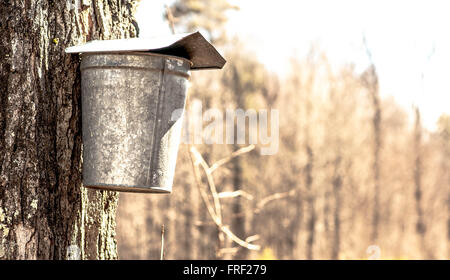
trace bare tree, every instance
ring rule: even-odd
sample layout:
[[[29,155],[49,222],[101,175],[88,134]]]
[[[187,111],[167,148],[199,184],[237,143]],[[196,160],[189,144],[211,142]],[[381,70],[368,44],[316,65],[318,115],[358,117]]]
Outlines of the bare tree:
[[[447,193],[446,203],[447,209],[446,225],[447,229],[447,255],[450,259],[450,174],[448,171],[450,167],[448,160],[450,157],[450,115],[445,114],[440,117],[438,122],[439,134],[442,149],[441,168],[441,174],[442,180],[444,185],[447,185],[446,191]]]
[[[306,123],[304,129],[305,139],[304,146],[304,150],[306,154],[307,161],[303,169],[304,175],[305,186],[307,194],[307,201],[309,209],[309,216],[307,222],[308,237],[307,242],[306,255],[307,259],[313,259],[315,237],[316,233],[316,228],[317,216],[315,206],[315,202],[316,200],[313,188],[313,171],[315,159],[315,156],[312,145],[311,128],[311,117],[313,110],[313,103],[312,98],[316,72],[311,72],[308,78],[306,95],[305,100],[305,119]],[[313,49],[311,52],[309,59],[313,60]],[[312,62],[310,66],[313,66]]]
[[[245,214],[243,210],[242,204],[243,202],[240,197],[236,197],[233,202],[232,211],[233,219],[232,224],[232,228],[234,232],[240,236],[245,236]],[[233,66],[232,71],[232,84],[234,96],[236,100],[237,108],[245,109],[245,104],[244,99],[245,93],[240,77],[239,73],[236,66]],[[238,191],[242,189],[243,182],[242,175],[243,171],[242,164],[240,157],[235,157],[232,162],[233,166],[233,178],[232,182],[234,191]],[[236,258],[241,259],[246,259],[247,250],[240,249],[236,254]],[[234,135],[238,135],[238,128],[236,124],[234,127],[235,131]],[[236,151],[240,147],[236,144],[236,140],[233,146]]]
[[[379,85],[378,76],[375,65],[372,58],[372,54],[364,37],[363,39],[370,65],[368,69],[363,73],[362,77],[364,85],[367,87],[372,102],[373,110],[373,115],[372,119],[374,143],[373,146],[373,166],[374,192],[374,202],[372,226],[371,241],[376,242],[379,234],[380,214],[380,162],[381,140],[382,137],[381,132],[381,107],[379,93]]]
[[[334,161],[334,171],[332,183],[333,187],[333,193],[335,205],[334,212],[334,231],[332,251],[331,255],[332,259],[338,259],[340,250],[341,240],[341,225],[340,221],[341,205],[341,195],[342,179],[340,171],[340,167],[342,158],[339,154]]]
[[[313,249],[315,237],[315,227],[317,216],[316,218],[315,202],[315,198],[312,192],[312,187],[313,179],[312,172],[314,159],[314,155],[311,147],[309,143],[305,144],[305,148],[307,155],[307,163],[304,169],[305,175],[305,186],[308,193],[307,197],[307,201],[309,206],[310,215],[309,215],[307,228],[308,232],[307,247],[307,259],[313,259]]]
[[[448,160],[450,157],[450,115],[442,115],[439,119],[438,123],[439,129],[439,133],[441,145],[443,152],[442,151],[441,168],[441,176],[443,180],[443,184],[447,186],[446,190],[447,194],[446,204],[447,208],[447,219],[446,223],[447,231],[447,255],[450,259],[450,174],[448,171],[450,167]]]
[[[420,112],[418,107],[415,107],[415,115],[414,138],[414,153],[415,151],[414,160],[414,182],[415,188],[414,199],[415,197],[417,219],[416,226],[416,231],[420,238],[424,250],[425,248],[425,240],[426,228],[424,220],[424,213],[422,203],[423,198],[422,183],[422,158],[421,154],[422,136],[422,130]]]

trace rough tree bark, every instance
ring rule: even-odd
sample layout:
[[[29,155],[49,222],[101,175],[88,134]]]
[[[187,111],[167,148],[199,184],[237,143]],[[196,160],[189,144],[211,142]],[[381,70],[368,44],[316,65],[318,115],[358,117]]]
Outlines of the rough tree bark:
[[[115,214],[118,196],[113,192],[87,190],[81,187],[82,148],[81,125],[79,56],[65,54],[64,49],[72,45],[95,39],[110,39],[136,36],[137,26],[132,16],[135,5],[132,1],[97,0],[67,1],[27,1],[12,0],[0,2],[0,259],[62,259],[78,257],[85,259],[117,259],[115,235]]]

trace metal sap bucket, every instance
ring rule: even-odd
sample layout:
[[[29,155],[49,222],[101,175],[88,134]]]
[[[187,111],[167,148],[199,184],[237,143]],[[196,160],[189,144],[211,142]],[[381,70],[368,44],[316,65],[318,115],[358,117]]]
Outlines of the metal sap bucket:
[[[123,191],[144,192],[171,192],[182,126],[181,113],[184,108],[190,65],[188,59],[148,53],[94,54],[83,54],[81,63],[82,85],[82,100],[83,166],[83,183],[85,187]]]
[[[198,32],[160,39],[132,39],[101,41],[95,41],[66,49],[66,53],[81,53],[82,128],[83,140],[83,185],[89,188],[133,192],[171,193],[180,139],[187,86],[191,69],[223,68],[225,61],[215,49]]]

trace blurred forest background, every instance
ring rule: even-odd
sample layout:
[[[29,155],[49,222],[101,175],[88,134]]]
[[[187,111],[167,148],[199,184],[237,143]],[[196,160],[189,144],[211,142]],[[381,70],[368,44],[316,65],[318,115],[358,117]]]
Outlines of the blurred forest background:
[[[437,131],[429,131],[421,124],[421,112],[417,106],[409,113],[391,98],[380,97],[377,70],[373,63],[360,75],[351,64],[337,68],[329,63],[326,53],[313,46],[305,59],[292,58],[289,76],[281,78],[265,67],[246,46],[242,38],[229,38],[225,30],[226,12],[237,8],[222,0],[176,0],[166,11],[167,23],[178,32],[201,30],[223,53],[228,62],[223,70],[192,72],[187,110],[195,110],[193,104],[201,102],[203,109],[216,108],[225,112],[225,108],[279,109],[279,151],[273,156],[260,156],[258,145],[180,145],[172,195],[157,195],[120,193],[117,223],[117,236],[120,259],[160,259],[161,228],[164,224],[164,259],[366,259],[371,258],[394,259],[450,259],[450,115],[441,115]],[[184,131],[190,125],[197,120],[185,120]],[[370,47],[365,47],[370,60]]]

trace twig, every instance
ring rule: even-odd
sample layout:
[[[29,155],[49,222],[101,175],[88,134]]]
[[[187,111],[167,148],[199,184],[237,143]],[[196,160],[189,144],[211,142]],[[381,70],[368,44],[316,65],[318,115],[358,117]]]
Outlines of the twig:
[[[364,32],[363,34],[363,44],[365,48],[366,54],[368,58],[371,65],[374,65],[372,54],[367,42],[367,40]]]
[[[202,186],[202,181],[199,168],[198,166],[199,164],[198,159],[194,161],[193,155],[191,151],[191,149],[189,149],[188,153],[190,158],[193,170],[197,188],[201,196],[203,203],[204,203],[211,218],[217,227],[220,229],[221,219],[218,219],[216,212],[208,198],[208,196],[201,186]],[[222,244],[224,240],[223,231],[222,233],[219,229],[218,240],[219,238],[219,244]]]
[[[259,240],[260,236],[258,235],[255,235],[247,237],[245,241],[248,242],[252,242],[258,240]]]
[[[161,229],[161,249],[160,260],[163,260],[164,258],[164,237],[165,229],[164,224],[162,224]]]
[[[221,256],[229,254],[233,255],[237,253],[239,251],[240,247],[230,247],[228,248],[221,248],[218,253]],[[252,235],[254,236],[250,236],[244,241],[248,242],[251,242],[259,239],[259,235]]]
[[[189,155],[193,169],[197,187],[201,195],[203,202],[204,202],[209,214],[215,223],[217,223],[217,216],[215,211],[212,205],[207,196],[206,192],[200,187],[202,184],[201,177],[198,166],[199,163],[196,161],[194,159],[191,152],[189,152]]]
[[[172,34],[175,34],[175,29],[174,25],[175,19],[173,15],[169,6],[168,5],[164,5],[166,10],[166,17],[169,23],[169,26],[171,30]]]
[[[221,207],[217,191],[211,172],[207,171],[210,169],[208,165],[204,159],[198,151],[194,146],[191,146],[190,150],[192,154],[196,157],[196,162],[202,166],[205,171],[209,187],[210,187],[211,195],[212,193],[215,209],[216,217],[221,225],[222,221]]]
[[[241,190],[236,190],[238,191],[228,192],[222,192],[218,194],[218,197],[221,198],[232,198],[236,197],[241,196],[249,200],[253,200],[253,196],[250,194],[246,192]]]
[[[238,237],[231,231],[227,225],[223,225],[222,222],[221,206],[219,198],[214,182],[213,178],[210,172],[207,172],[211,169],[198,151],[194,146],[191,146],[189,150],[190,150],[190,155],[191,161],[196,179],[198,189],[211,217],[220,231],[229,237],[233,241],[239,245],[246,248],[250,250],[260,250],[260,246],[252,244],[250,242],[243,240]],[[209,188],[213,197],[215,209],[214,209],[209,200],[206,193],[201,186],[202,185],[201,176],[199,170],[199,165],[203,168],[207,177]],[[240,154],[244,152],[238,153]]]
[[[225,255],[234,255],[239,251],[240,247],[232,247],[230,248],[220,248],[218,252],[218,255],[221,257]]]
[[[266,204],[275,200],[281,199],[295,195],[297,191],[297,189],[292,189],[292,190],[287,192],[277,193],[268,196],[259,201],[256,208],[255,213],[259,213]]]
[[[222,226],[220,229],[233,241],[241,246],[246,248],[250,250],[260,250],[261,246],[259,245],[255,245],[243,240],[238,237],[230,230],[228,226]]]
[[[216,169],[232,160],[234,158],[242,154],[249,152],[255,148],[255,144],[254,146],[253,144],[246,147],[241,148],[230,154],[228,157],[221,159],[213,164],[211,166],[208,171],[209,172],[211,173],[215,171]]]

